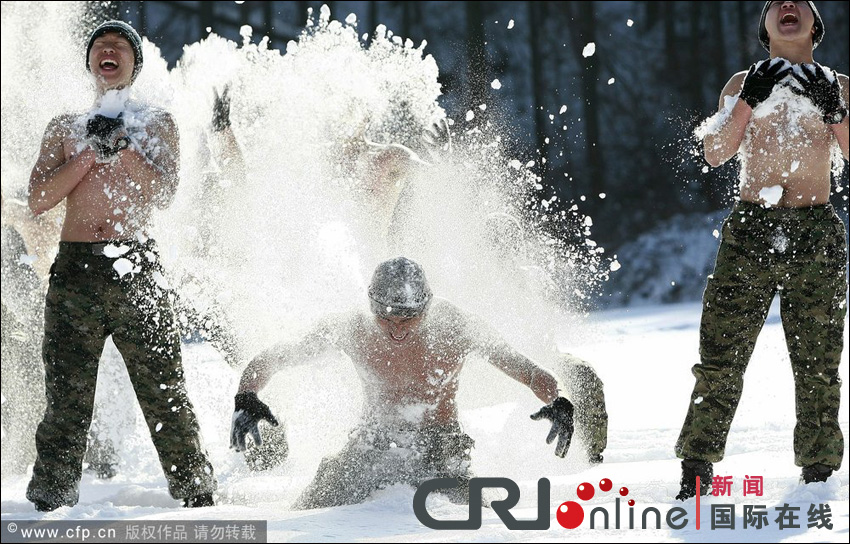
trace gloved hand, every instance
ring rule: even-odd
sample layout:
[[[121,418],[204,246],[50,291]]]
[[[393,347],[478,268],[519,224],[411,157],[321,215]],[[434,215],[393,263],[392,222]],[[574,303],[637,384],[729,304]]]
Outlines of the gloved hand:
[[[545,418],[552,421],[552,427],[546,440],[547,444],[551,444],[556,437],[558,437],[558,442],[556,447],[555,454],[560,457],[565,457],[569,448],[574,430],[573,417],[573,406],[571,402],[563,397],[558,397],[555,401],[550,404],[545,406],[535,413],[530,416],[532,420],[539,420]]]
[[[215,102],[213,108],[212,128],[214,132],[220,132],[231,126],[230,111],[229,85],[224,87],[222,92],[219,96],[218,89],[215,90]]]
[[[130,141],[125,132],[123,120],[121,114],[115,118],[108,117],[97,113],[93,118],[89,119],[87,123],[87,138],[91,146],[97,153],[99,159],[104,160],[112,158],[120,151],[129,147]]]
[[[847,113],[847,107],[841,95],[840,85],[837,76],[833,70],[830,75],[818,64],[802,64],[799,71],[794,70],[793,75],[801,88],[792,87],[793,92],[809,98],[822,114],[826,123],[831,124],[841,122]]]
[[[438,160],[452,152],[452,146],[451,135],[448,120],[444,117],[432,123],[431,127],[423,131],[421,138],[433,159]]]
[[[766,100],[770,95],[775,85],[788,75],[792,70],[790,63],[784,59],[778,58],[758,62],[752,65],[745,78],[740,96],[752,109]]]
[[[274,426],[279,426],[278,421],[271,412],[270,408],[266,404],[259,400],[255,392],[242,392],[235,395],[235,409],[232,420],[231,439],[231,447],[240,452],[246,450],[246,437],[249,432],[257,446],[263,442],[257,424],[264,419]]]

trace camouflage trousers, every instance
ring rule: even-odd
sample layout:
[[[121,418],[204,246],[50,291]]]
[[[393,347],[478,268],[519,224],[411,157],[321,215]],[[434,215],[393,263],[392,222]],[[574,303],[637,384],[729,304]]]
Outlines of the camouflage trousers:
[[[452,502],[468,503],[468,483],[471,476],[470,470],[471,450],[475,442],[462,431],[458,424],[417,428],[395,428],[375,423],[368,423],[360,426],[352,432],[348,443],[340,453],[321,462],[316,477],[296,502],[296,509],[320,508],[360,503],[367,499],[373,491],[398,483],[419,486],[423,481],[435,478],[459,478],[461,485],[446,492]]]
[[[592,463],[602,462],[602,453],[607,446],[608,418],[605,401],[603,384],[590,364],[575,356],[568,354],[563,354],[555,365],[556,374],[565,388],[564,395],[574,404],[574,415],[576,434],[584,446],[588,460]]]
[[[163,277],[153,241],[142,244],[131,242],[116,242],[105,248],[108,255],[117,245],[124,254],[116,258],[103,255],[104,244],[62,242],[51,272],[45,310],[45,333],[42,347],[47,408],[36,433],[37,457],[26,496],[30,501],[54,507],[76,504],[87,434],[92,418],[99,361],[106,338],[110,335],[122,355],[156,449],[172,496],[180,499],[213,492],[216,487],[213,471],[201,444],[198,424],[186,392],[182,364],[180,338],[171,307],[171,295]]]
[[[676,445],[678,457],[717,462],[723,458],[727,436],[743,389],[743,376],[775,294],[779,293],[782,322],[795,380],[796,424],[794,431],[795,462],[799,467],[820,463],[838,469],[841,465],[844,443],[838,420],[841,384],[838,369],[842,351],[847,289],[846,270],[848,261],[844,225],[830,205],[796,209],[767,209],[755,204],[739,202],[723,226],[722,239],[713,275],[709,277],[704,295],[700,335],[701,363],[692,367],[696,382],[682,431]]]

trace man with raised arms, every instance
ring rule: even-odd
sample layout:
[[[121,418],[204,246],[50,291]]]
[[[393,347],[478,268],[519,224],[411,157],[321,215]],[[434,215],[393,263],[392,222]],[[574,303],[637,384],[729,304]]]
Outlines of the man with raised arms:
[[[743,376],[774,296],[780,294],[782,320],[795,381],[797,423],[794,430],[794,456],[805,483],[824,481],[841,466],[844,444],[839,424],[840,382],[838,371],[844,338],[847,253],[845,227],[829,202],[832,164],[848,157],[848,78],[814,62],[813,51],[824,37],[824,24],[812,1],[768,1],[764,6],[759,27],[759,39],[771,57],[732,77],[721,94],[720,111],[704,138],[705,158],[715,168],[737,155],[741,165],[740,198],[724,225],[714,272],[709,278],[704,294],[700,338],[701,363],[693,367],[696,382],[675,451],[682,460],[681,501],[708,492],[714,464],[723,458],[727,436],[743,389]],[[694,483],[700,476],[700,490]]]
[[[244,371],[236,398],[231,443],[238,451],[246,450],[246,435],[252,435],[256,443],[260,441],[258,422],[264,419],[275,425],[279,424],[268,407],[256,396],[275,373],[285,367],[309,361],[328,351],[340,351],[351,358],[364,386],[365,420],[352,432],[349,443],[339,454],[322,462],[315,479],[297,502],[297,508],[316,508],[361,502],[374,490],[398,482],[416,486],[426,479],[442,477],[458,478],[462,485],[454,490],[453,500],[465,501],[468,490],[470,452],[474,442],[460,427],[456,400],[458,377],[468,354],[475,352],[483,354],[492,365],[529,388],[545,405],[532,419],[550,418],[552,426],[547,442],[557,439],[556,456],[565,457],[573,434],[573,403],[558,394],[558,383],[554,376],[512,348],[494,331],[445,300],[433,298],[421,266],[401,256],[378,265],[368,290],[372,313],[353,313],[326,318],[299,342],[279,344],[255,357]],[[593,442],[594,447],[604,447],[604,439]],[[591,460],[601,462],[600,450]]]

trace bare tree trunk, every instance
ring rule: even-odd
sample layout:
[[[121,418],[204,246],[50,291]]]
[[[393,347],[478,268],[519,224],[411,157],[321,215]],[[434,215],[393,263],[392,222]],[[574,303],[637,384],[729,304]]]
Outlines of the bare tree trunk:
[[[201,2],[199,8],[199,19],[201,35],[206,37],[206,29],[212,27],[214,23],[213,6],[212,2]]]
[[[701,21],[703,10],[703,4],[699,2],[693,2],[686,5],[689,12],[690,39],[688,40],[689,48],[688,56],[690,60],[686,66],[687,82],[686,94],[689,99],[689,110],[694,111],[700,111],[704,106],[703,88],[704,80],[704,65],[698,61],[704,57],[701,47],[706,42],[696,38],[701,35]]]
[[[266,1],[262,3],[263,23],[265,31],[265,34],[271,38],[273,34],[273,17],[272,2]]]
[[[148,35],[147,16],[147,4],[144,2],[138,2],[138,24],[139,28],[137,29],[141,35]]]
[[[543,79],[543,62],[540,44],[543,24],[541,15],[541,11],[545,9],[545,4],[537,1],[526,2],[528,9],[528,16],[530,24],[529,37],[531,47],[532,91],[534,114],[534,127],[536,138],[536,145],[541,157],[548,157],[546,138],[546,120],[544,108],[544,99],[543,95],[545,86]]]
[[[679,64],[677,43],[675,29],[675,3],[671,1],[664,1],[664,7],[663,11],[664,21],[664,45],[668,61],[667,66],[672,73],[677,73],[679,69]]]
[[[748,39],[751,31],[752,21],[748,21],[748,15],[745,1],[737,1],[738,30],[739,49],[739,70],[749,65],[749,54]]]
[[[718,94],[729,75],[727,71],[726,34],[723,18],[723,12],[719,9],[710,9],[710,32],[713,37],[711,41],[713,44],[713,65],[715,69],[714,77],[714,81],[710,82],[713,88],[717,88]],[[700,57],[694,57],[695,60]]]
[[[412,18],[413,20],[412,7],[415,2],[405,1],[401,2],[402,6],[402,34],[404,38],[410,38],[412,30]]]
[[[596,195],[605,191],[604,170],[600,145],[600,127],[599,118],[600,104],[597,85],[600,73],[596,54],[584,59],[584,71],[582,75],[582,85],[584,100],[584,116],[586,131],[586,145],[587,159],[591,181],[591,194]],[[581,41],[587,43],[596,43],[596,26],[594,1],[581,1],[578,7],[579,14],[578,21],[583,38]]]
[[[486,116],[486,111],[483,112],[477,109],[478,105],[486,103],[489,96],[487,80],[489,70],[487,64],[484,25],[484,16],[483,1],[467,1],[465,5],[467,38],[466,42],[467,56],[467,98],[470,109],[474,109],[477,116]]]
[[[308,1],[299,0],[297,3],[298,9],[297,23],[296,26],[301,26],[305,23],[307,16],[307,12],[310,6]]]

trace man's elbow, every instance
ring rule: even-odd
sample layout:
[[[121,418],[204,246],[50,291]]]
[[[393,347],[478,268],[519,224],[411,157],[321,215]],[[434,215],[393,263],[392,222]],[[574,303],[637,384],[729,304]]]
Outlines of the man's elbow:
[[[171,207],[175,199],[177,190],[177,180],[176,176],[168,176],[162,184],[156,194],[155,202],[154,203],[157,208],[163,210]]]
[[[720,166],[726,162],[729,158],[724,156],[716,150],[711,150],[707,148],[705,151],[704,156],[706,161],[711,167],[716,168]]]
[[[50,208],[47,204],[43,199],[43,194],[36,195],[34,192],[30,192],[28,199],[28,207],[31,213],[36,217],[48,211]]]
[[[168,192],[159,194],[154,203],[157,209],[161,210],[165,210],[171,207],[174,201],[175,196],[175,192]]]

